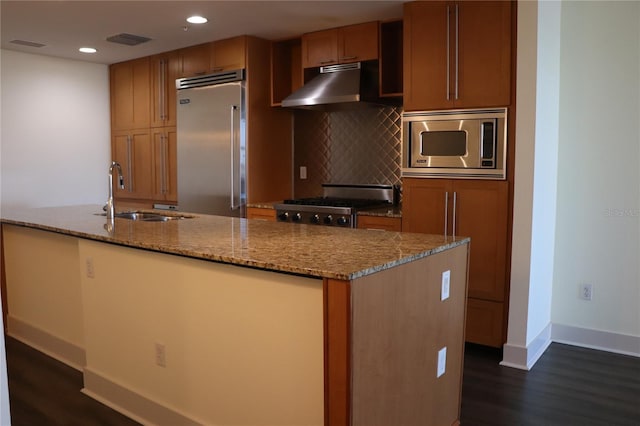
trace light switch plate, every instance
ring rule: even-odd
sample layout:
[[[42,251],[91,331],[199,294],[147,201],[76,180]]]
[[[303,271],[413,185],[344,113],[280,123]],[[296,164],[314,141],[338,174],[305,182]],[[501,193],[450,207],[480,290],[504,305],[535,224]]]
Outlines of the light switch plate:
[[[450,270],[448,270],[442,273],[442,280],[441,297],[441,301],[443,301],[449,298],[450,292]]]
[[[305,166],[300,166],[300,179],[307,179],[307,167]]]
[[[438,351],[438,357],[437,374],[437,378],[438,378],[445,374],[446,366],[446,353],[447,349],[448,348],[444,347]]]

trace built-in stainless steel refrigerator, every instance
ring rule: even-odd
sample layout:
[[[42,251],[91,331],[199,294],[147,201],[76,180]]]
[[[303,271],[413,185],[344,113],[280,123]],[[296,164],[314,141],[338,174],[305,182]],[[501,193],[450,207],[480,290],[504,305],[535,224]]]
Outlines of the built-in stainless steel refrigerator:
[[[229,216],[245,216],[246,192],[246,118],[244,70],[238,70],[176,80],[177,94],[177,173],[178,209],[187,212]]]

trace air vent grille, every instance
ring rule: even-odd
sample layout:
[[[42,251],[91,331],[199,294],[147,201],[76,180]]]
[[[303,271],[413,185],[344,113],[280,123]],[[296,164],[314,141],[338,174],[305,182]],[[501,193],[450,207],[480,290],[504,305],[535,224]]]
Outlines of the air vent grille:
[[[12,40],[9,42],[14,44],[31,47],[40,48],[45,46],[45,44],[30,41],[15,39],[17,40]]]
[[[129,46],[133,46],[150,41],[151,39],[146,37],[134,35],[126,33],[123,33],[108,37],[106,40],[110,42],[127,45]]]
[[[232,71],[215,73],[207,75],[178,79],[176,82],[177,89],[183,89],[213,85],[244,80],[244,69],[241,69]]]
[[[357,70],[361,69],[361,65],[360,61],[355,63],[352,63],[332,65],[320,67],[320,73],[328,73],[345,71],[350,70]]]

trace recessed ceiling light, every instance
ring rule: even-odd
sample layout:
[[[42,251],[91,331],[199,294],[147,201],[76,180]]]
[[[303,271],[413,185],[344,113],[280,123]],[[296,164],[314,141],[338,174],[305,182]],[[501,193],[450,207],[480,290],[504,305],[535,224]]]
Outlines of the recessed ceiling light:
[[[204,17],[195,15],[188,18],[187,17],[187,22],[194,24],[203,24],[209,21],[208,20],[208,19]]]
[[[83,53],[96,53],[97,51],[97,49],[90,47],[83,47],[79,48],[79,51]]]

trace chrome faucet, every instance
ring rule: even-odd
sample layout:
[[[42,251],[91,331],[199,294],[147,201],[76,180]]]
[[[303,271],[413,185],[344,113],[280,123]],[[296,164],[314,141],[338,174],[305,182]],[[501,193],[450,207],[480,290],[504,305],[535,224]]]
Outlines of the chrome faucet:
[[[109,175],[109,188],[108,199],[106,205],[106,215],[108,221],[113,222],[115,215],[115,204],[113,194],[113,173],[114,167],[118,173],[118,177],[119,187],[124,190],[124,181],[121,167],[119,163],[115,161],[113,161],[109,168],[108,177]]]

